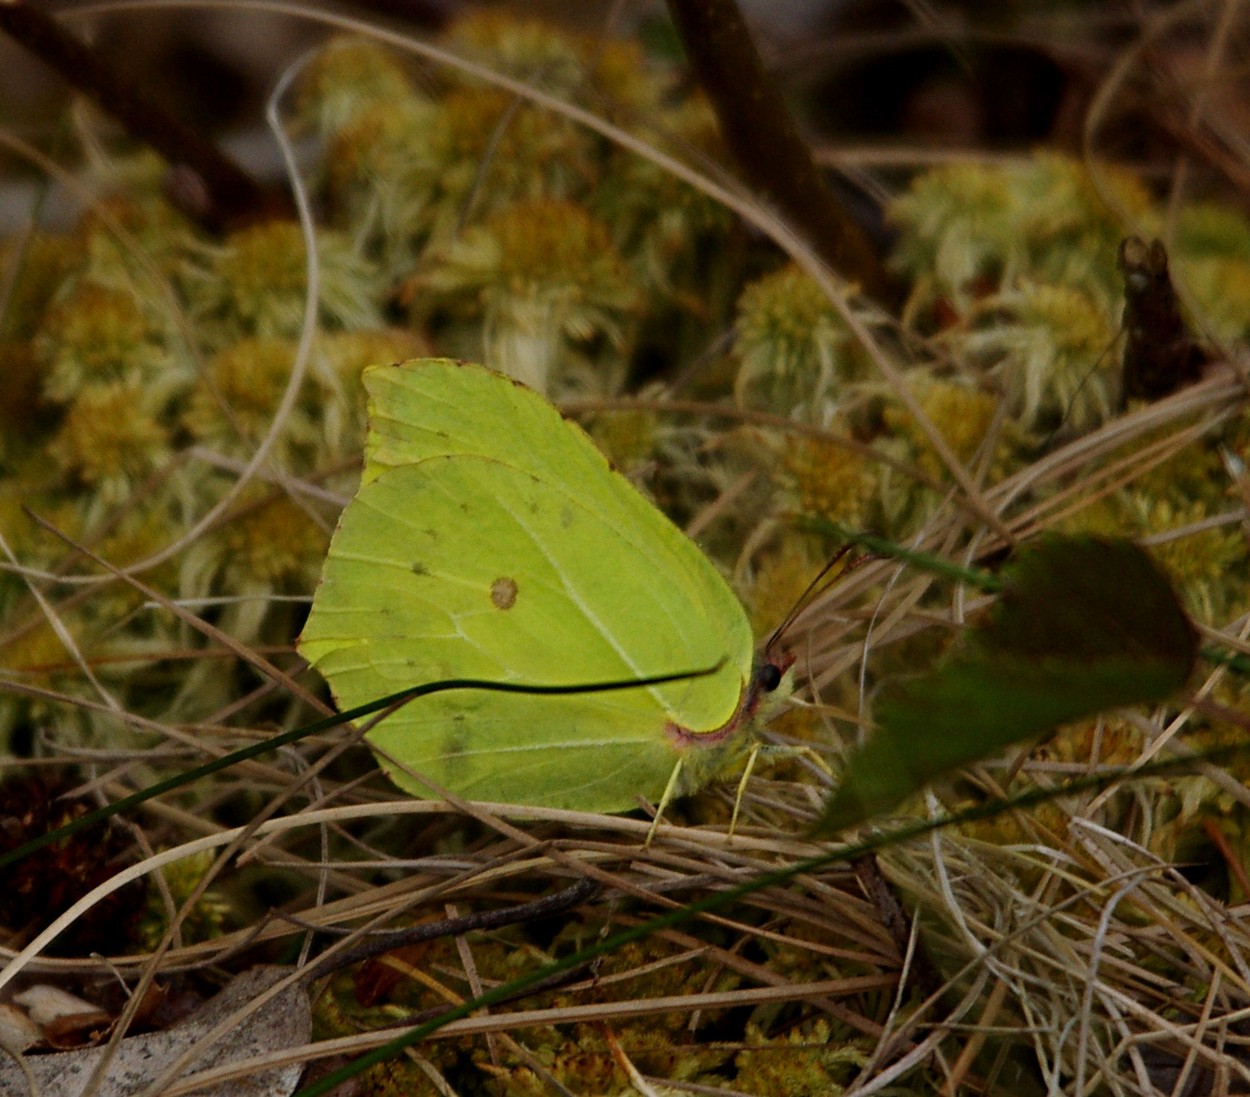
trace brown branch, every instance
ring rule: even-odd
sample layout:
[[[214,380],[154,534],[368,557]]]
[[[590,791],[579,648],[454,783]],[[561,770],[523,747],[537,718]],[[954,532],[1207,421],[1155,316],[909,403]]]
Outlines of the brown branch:
[[[0,0],[0,28],[121,124],[128,133],[153,147],[175,170],[192,173],[199,185],[186,188],[185,194],[199,194],[199,201],[184,202],[183,211],[217,233],[268,217],[292,215],[288,202],[282,194],[259,184],[239,166],[187,124],[172,115],[124,79],[85,44],[68,32],[56,19],[23,0]]]
[[[866,292],[884,304],[896,296],[876,249],[857,223],[848,215],[823,176],[774,82],[770,79],[734,0],[668,0],[668,5],[693,69],[714,108],[724,137],[747,182],[786,216],[834,271],[859,283]]]

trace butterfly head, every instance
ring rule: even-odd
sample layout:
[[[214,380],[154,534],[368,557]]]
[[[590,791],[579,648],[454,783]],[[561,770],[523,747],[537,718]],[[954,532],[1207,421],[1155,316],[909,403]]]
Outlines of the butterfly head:
[[[743,705],[743,716],[748,719],[759,716],[762,704],[770,713],[789,695],[789,688],[783,688],[783,683],[787,683],[787,673],[796,660],[793,653],[770,644],[757,654]]]

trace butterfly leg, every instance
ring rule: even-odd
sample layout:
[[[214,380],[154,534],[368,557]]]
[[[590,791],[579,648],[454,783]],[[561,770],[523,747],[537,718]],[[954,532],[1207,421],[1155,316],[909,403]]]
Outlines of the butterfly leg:
[[[732,838],[735,832],[747,786],[757,762],[761,757],[776,758],[803,758],[824,773],[826,777],[832,777],[832,771],[829,765],[819,753],[808,746],[795,744],[774,744],[755,742],[751,747],[741,777],[738,782],[727,837]]]
[[[644,848],[649,847],[656,833],[665,811],[675,796],[682,767],[682,759],[679,757],[670,776],[657,807],[649,830],[644,843]]]
[[[763,745],[757,742],[751,748],[736,790],[735,799],[727,834],[727,838],[732,839],[734,834],[747,784],[755,766]]]

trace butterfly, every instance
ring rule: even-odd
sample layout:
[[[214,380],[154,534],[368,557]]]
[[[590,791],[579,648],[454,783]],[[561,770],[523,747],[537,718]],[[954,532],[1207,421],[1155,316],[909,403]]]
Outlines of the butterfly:
[[[588,435],[534,390],[484,367],[442,359],[424,359],[365,370],[370,422],[361,486],[340,517],[299,647],[325,678],[343,711],[424,682],[457,679],[548,686],[618,683],[627,687],[552,695],[458,687],[414,699],[382,718],[366,735],[392,781],[418,798],[435,795],[423,778],[466,799],[603,812],[630,810],[643,798],[663,803],[703,786],[751,744],[750,727],[793,659],[756,653],[747,613],[716,568],[693,542],[607,462]],[[676,674],[669,681],[629,684]]]

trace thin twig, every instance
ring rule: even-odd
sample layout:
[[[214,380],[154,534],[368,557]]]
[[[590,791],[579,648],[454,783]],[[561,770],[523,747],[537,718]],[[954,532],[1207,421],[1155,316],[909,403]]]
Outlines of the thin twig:
[[[477,912],[463,916],[415,925],[373,936],[353,948],[325,953],[305,969],[302,976],[307,981],[399,948],[424,941],[549,917],[576,906],[599,890],[600,884],[587,876],[563,890],[539,899],[494,910]]]

